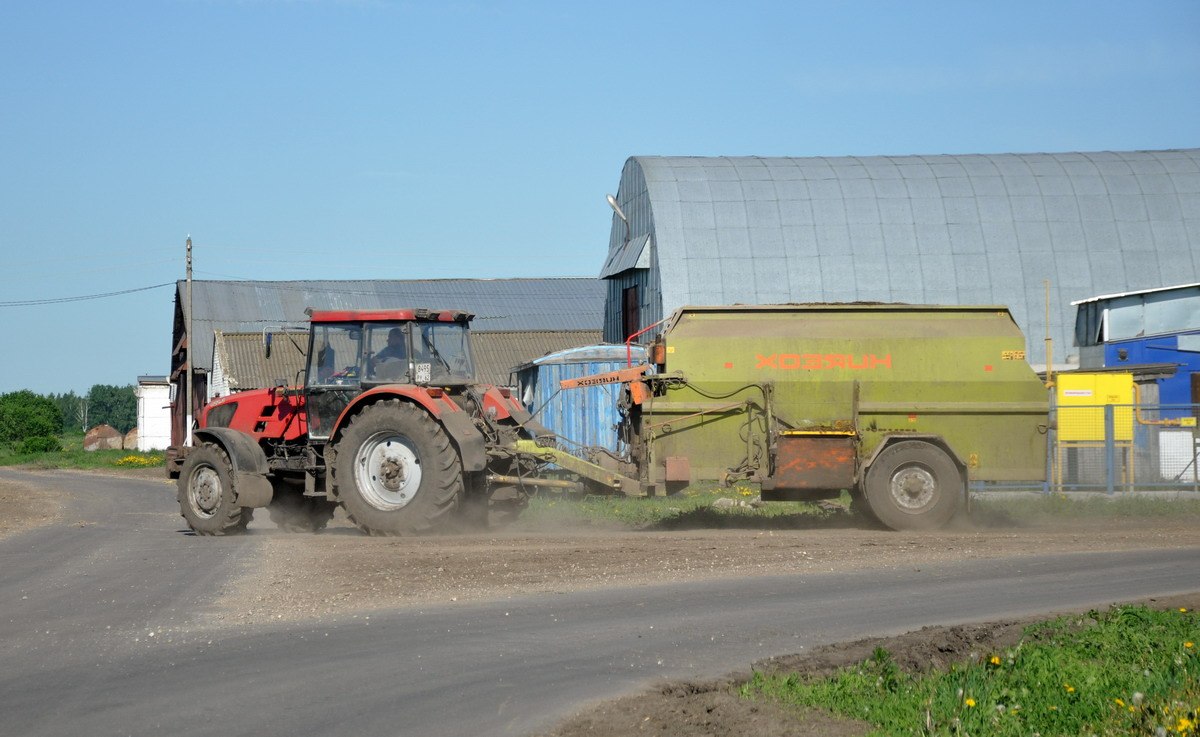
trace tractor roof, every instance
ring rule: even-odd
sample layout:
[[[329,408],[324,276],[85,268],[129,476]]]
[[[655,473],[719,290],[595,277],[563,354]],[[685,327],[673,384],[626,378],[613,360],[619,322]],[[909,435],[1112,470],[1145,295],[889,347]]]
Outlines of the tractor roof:
[[[310,321],[314,323],[345,322],[389,322],[412,321],[450,322],[468,322],[475,316],[470,313],[458,310],[396,309],[389,310],[374,309],[370,310],[309,310]]]

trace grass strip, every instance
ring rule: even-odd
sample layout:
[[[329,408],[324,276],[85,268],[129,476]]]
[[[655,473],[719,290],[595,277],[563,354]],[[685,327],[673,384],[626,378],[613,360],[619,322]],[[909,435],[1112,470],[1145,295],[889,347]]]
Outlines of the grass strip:
[[[1197,735],[1197,711],[1200,707],[1200,615],[1185,609],[1160,611],[1141,606],[1115,606],[1104,612],[1092,611],[1083,616],[1062,617],[1027,627],[1021,643],[1002,652],[984,652],[947,670],[913,674],[900,669],[886,650],[878,647],[870,659],[827,678],[808,679],[798,674],[757,674],[740,690],[743,697],[775,699],[786,704],[818,708],[873,724],[873,735],[995,735],[1001,737],[1039,735]]]

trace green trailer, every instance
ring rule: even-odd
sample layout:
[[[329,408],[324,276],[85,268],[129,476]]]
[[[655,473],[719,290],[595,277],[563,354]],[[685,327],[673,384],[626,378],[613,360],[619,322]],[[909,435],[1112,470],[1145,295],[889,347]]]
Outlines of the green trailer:
[[[674,313],[650,352],[658,370],[628,384],[621,432],[631,451],[622,473],[637,478],[644,493],[666,493],[702,480],[760,482],[764,500],[815,500],[850,490],[882,523],[897,530],[943,526],[962,505],[970,481],[1010,482],[1044,479],[1049,395],[1025,359],[1025,338],[1003,306],[934,306],[891,304],[816,304],[800,305],[685,307]]]

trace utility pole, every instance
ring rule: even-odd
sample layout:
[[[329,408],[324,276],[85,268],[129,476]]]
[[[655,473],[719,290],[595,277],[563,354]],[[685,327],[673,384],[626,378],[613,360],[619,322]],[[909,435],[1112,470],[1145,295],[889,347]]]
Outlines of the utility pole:
[[[187,312],[186,329],[187,333],[186,348],[186,364],[185,419],[184,446],[192,446],[193,398],[193,342],[194,338],[193,327],[192,282],[192,242],[189,234],[186,241],[186,296]]]

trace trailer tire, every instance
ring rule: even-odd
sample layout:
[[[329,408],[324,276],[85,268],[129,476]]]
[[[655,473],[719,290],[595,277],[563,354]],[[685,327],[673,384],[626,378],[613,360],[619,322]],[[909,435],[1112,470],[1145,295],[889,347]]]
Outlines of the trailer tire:
[[[441,425],[422,410],[398,400],[387,400],[367,407],[352,419],[338,442],[333,472],[339,499],[350,520],[363,531],[372,535],[404,535],[429,531],[439,526],[457,509],[464,488],[460,459]]]
[[[954,516],[964,495],[962,476],[956,463],[946,452],[934,444],[917,440],[905,440],[889,446],[878,455],[866,473],[864,492],[871,512],[882,524],[894,530],[924,530],[942,527]]]
[[[180,504],[181,514],[191,529],[200,535],[224,535],[244,532],[253,515],[253,508],[238,506],[232,465],[226,452],[215,443],[203,443],[187,455],[177,482],[177,500]]]

